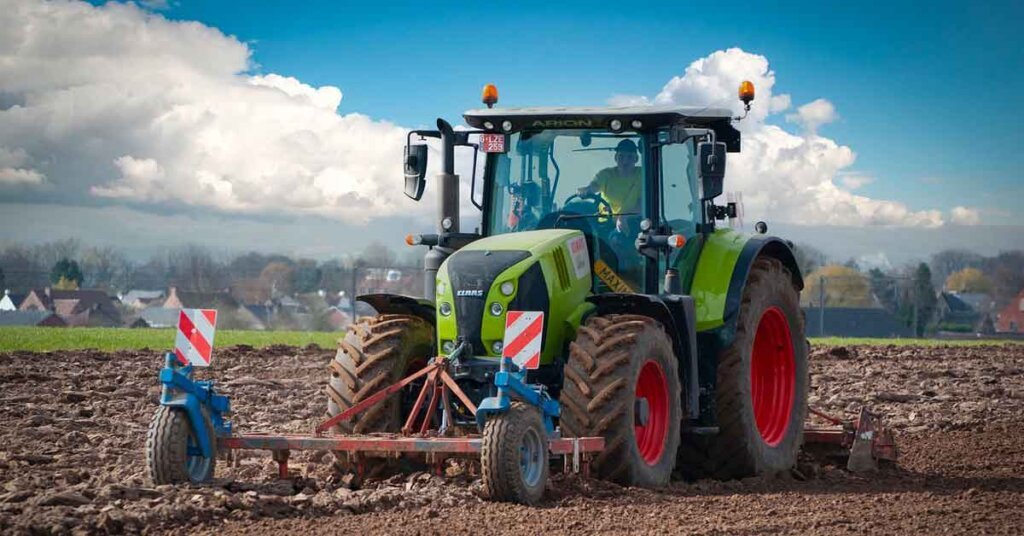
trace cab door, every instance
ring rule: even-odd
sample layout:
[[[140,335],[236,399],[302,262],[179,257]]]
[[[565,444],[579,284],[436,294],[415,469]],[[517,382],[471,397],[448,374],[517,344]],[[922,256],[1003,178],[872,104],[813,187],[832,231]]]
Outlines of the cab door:
[[[700,232],[702,220],[701,204],[695,147],[691,139],[683,143],[665,144],[660,145],[659,171],[660,175],[658,183],[659,189],[660,211],[658,219],[666,234],[680,234],[686,237],[686,243],[683,248],[673,251],[667,255],[660,256],[658,271],[659,279],[663,280],[666,269],[670,267],[679,271],[682,293],[689,294],[703,240]]]

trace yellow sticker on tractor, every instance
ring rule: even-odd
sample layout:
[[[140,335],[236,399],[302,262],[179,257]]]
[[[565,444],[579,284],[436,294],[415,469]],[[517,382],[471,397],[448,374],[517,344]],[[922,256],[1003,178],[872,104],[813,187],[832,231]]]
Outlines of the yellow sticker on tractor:
[[[599,259],[594,262],[594,270],[597,277],[611,289],[615,292],[624,293],[634,293],[635,291],[609,266],[603,260]]]

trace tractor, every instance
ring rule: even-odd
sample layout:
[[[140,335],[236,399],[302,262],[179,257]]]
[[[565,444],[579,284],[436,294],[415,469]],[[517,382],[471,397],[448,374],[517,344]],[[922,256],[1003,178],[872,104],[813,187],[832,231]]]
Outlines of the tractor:
[[[408,244],[424,246],[425,298],[380,294],[360,296],[379,313],[359,320],[346,334],[330,367],[326,413],[336,418],[439,357],[451,361],[449,372],[467,401],[454,400],[444,415],[442,427],[479,426],[483,444],[481,477],[491,498],[530,504],[540,501],[548,468],[545,437],[604,439],[590,466],[595,476],[629,486],[658,487],[675,478],[735,478],[788,471],[796,462],[808,409],[808,350],[799,298],[803,283],[790,241],[769,235],[762,221],[750,236],[721,223],[737,213],[735,203],[720,204],[728,154],[741,150],[741,137],[730,109],[682,106],[499,108],[494,85],[484,87],[484,108],[464,112],[469,129],[456,129],[440,118],[435,129],[410,131],[404,154],[405,194],[418,202],[425,195],[428,155],[439,154],[440,171],[431,185],[437,196],[436,233],[407,236]],[[395,433],[423,403],[414,396],[422,376],[400,395],[361,406],[358,415],[331,423],[334,432],[357,435]],[[472,233],[461,230],[458,168],[471,169],[470,201],[481,213],[481,227]],[[510,371],[554,405],[529,403],[507,387]],[[358,460],[371,470],[383,470],[395,460],[364,455]],[[748,112],[754,96],[753,85],[744,81],[738,95]],[[473,149],[472,167],[455,162],[456,147]],[[514,329],[535,338],[532,346],[506,336]]]

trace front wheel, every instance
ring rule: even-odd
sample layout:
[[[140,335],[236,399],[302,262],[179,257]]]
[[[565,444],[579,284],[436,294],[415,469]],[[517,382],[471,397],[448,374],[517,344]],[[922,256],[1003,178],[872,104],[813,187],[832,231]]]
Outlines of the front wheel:
[[[667,484],[671,476],[680,440],[681,413],[678,365],[670,340],[660,324],[651,318],[637,315],[592,316],[579,330],[576,339],[571,345],[569,360],[565,367],[565,381],[560,397],[562,412],[560,423],[563,437],[601,436],[605,438],[605,448],[594,460],[593,467],[599,477],[626,485],[656,487]]]
[[[538,410],[522,402],[515,401],[507,412],[489,417],[483,431],[481,459],[482,477],[485,492],[489,499],[532,505],[539,503],[542,498],[548,476],[549,464],[547,434]]]
[[[198,440],[192,428],[188,415],[184,409],[160,406],[152,418],[147,435],[146,448],[146,459],[149,475],[154,484],[202,483],[213,478],[215,468],[216,456],[206,457],[202,455]],[[208,419],[201,425],[206,426],[211,440],[216,438]]]

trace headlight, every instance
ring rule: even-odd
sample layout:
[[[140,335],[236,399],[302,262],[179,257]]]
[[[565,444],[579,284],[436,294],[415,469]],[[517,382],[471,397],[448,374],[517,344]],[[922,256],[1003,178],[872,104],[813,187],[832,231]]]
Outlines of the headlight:
[[[442,347],[442,351],[446,354],[450,354],[455,348],[455,344],[452,340],[448,340],[443,342]]]
[[[439,306],[439,312],[444,316],[450,316],[452,309],[450,304],[446,302],[442,302]]]
[[[495,341],[492,345],[491,349],[494,354],[500,355],[502,354],[503,346],[503,342],[501,341]]]
[[[506,120],[502,122],[502,129],[507,132],[509,132],[512,130],[513,126],[512,122],[508,120]]]
[[[490,306],[490,313],[494,316],[499,316],[503,313],[503,309],[502,305],[498,302],[492,302]]]
[[[505,296],[511,296],[515,289],[514,283],[510,281],[506,281],[500,285],[500,289],[501,293]]]
[[[436,284],[436,294],[438,295],[442,295],[446,294],[447,290],[445,283],[442,281],[438,280]]]

